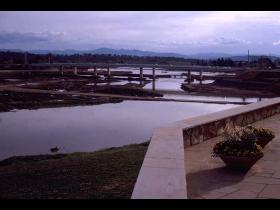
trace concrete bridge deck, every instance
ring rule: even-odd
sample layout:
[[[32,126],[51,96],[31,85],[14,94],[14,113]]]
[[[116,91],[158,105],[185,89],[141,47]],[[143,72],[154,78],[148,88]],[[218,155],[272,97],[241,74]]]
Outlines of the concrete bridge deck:
[[[156,68],[174,70],[184,70],[199,71],[204,70],[202,71],[217,72],[230,72],[239,71],[243,71],[247,68],[241,67],[243,68],[237,67],[228,67],[212,66],[208,66],[188,65],[176,65],[156,64],[144,64],[146,63],[132,64],[112,63],[40,63],[36,64],[28,64],[29,66],[36,67],[57,67],[61,66],[70,67],[84,67],[88,68],[92,67],[103,68],[109,68],[107,67],[114,68],[124,67],[135,68],[140,68],[138,67],[153,69],[151,68]],[[251,69],[253,68],[248,68]]]
[[[221,136],[210,139],[202,143],[185,148],[185,165],[187,185],[188,198],[199,199],[235,199],[268,198],[280,198],[280,114],[277,114],[263,120],[253,123],[254,126],[268,128],[275,132],[276,136],[264,149],[264,157],[257,162],[247,173],[241,172],[233,172],[225,169],[225,165],[220,158],[211,157],[211,152],[215,143],[221,140]]]

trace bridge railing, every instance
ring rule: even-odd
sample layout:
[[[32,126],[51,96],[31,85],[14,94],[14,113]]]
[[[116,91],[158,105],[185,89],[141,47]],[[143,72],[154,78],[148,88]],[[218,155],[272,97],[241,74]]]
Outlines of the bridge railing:
[[[207,71],[207,70],[212,71],[219,71],[223,72],[234,71],[244,71],[245,69],[246,68],[232,67],[227,67],[209,66],[205,66],[185,65],[172,65],[152,64],[130,64],[110,63],[50,63],[52,64],[46,63],[40,63],[36,64],[29,64],[29,66],[38,67],[57,67],[61,66],[70,67],[89,67],[106,68],[110,67],[111,68],[125,67],[136,68],[150,68],[148,69],[157,68],[173,70],[187,70],[189,69],[193,71],[198,71],[202,70]]]

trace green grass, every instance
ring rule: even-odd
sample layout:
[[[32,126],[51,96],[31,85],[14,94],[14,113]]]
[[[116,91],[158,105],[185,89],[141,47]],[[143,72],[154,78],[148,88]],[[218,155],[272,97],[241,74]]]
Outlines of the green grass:
[[[148,141],[141,144],[134,144],[121,147],[111,148],[94,152],[85,152],[66,154],[13,157],[0,162],[0,198],[77,198],[106,199],[111,198],[128,199],[130,198],[149,143]]]

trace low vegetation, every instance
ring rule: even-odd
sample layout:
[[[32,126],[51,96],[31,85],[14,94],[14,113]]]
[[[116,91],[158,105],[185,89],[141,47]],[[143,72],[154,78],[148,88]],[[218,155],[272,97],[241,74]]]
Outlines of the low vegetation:
[[[261,146],[257,144],[257,137],[253,130],[245,127],[246,128],[235,127],[237,128],[227,129],[224,135],[224,140],[220,142],[219,142],[214,146],[213,153],[216,155],[225,155],[241,157],[247,157],[263,155],[262,147]]]
[[[275,135],[273,131],[269,129],[262,128],[258,128],[251,125],[248,125],[247,128],[253,131],[257,138],[257,144],[258,144],[262,147],[263,147],[270,141],[275,137]]]
[[[45,155],[18,157],[13,157],[0,162],[0,198],[24,198],[28,199],[41,198],[61,198],[65,199],[72,198],[88,198],[92,199],[115,198],[129,199],[131,195],[148,146],[150,142],[145,142],[140,144],[134,144],[121,147],[105,149],[94,152],[84,152],[68,154]]]

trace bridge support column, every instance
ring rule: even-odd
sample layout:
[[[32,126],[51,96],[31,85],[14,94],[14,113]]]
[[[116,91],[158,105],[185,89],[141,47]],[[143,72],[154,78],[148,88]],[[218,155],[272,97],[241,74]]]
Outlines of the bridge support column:
[[[188,82],[190,85],[191,81],[191,70],[188,70]]]
[[[98,67],[94,66],[94,76],[98,77],[96,76],[98,76],[97,72],[97,68]]]
[[[152,77],[154,81],[155,79],[155,67],[153,67],[152,70]]]
[[[140,78],[142,81],[143,77],[143,67],[140,67]]]
[[[74,75],[77,75],[78,74],[78,70],[77,67],[74,67]]]
[[[153,80],[152,83],[152,91],[155,92],[155,80]]]
[[[200,84],[202,84],[203,79],[202,70],[200,70]]]
[[[62,66],[60,66],[60,75],[63,76],[63,71],[64,67]]]
[[[111,71],[109,65],[107,68],[107,73],[108,77],[111,77]]]

